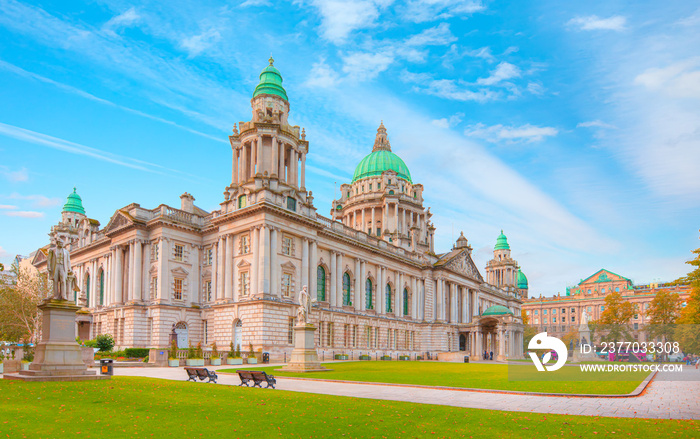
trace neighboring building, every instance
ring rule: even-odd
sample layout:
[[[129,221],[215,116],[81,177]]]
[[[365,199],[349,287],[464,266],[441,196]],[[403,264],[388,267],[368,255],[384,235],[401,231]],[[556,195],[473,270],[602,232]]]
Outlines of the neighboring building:
[[[662,284],[640,285],[633,285],[631,280],[607,270],[601,269],[575,286],[567,288],[566,296],[545,297],[525,299],[523,305],[529,320],[529,325],[535,327],[541,332],[547,331],[548,335],[561,336],[572,330],[577,330],[580,324],[582,312],[586,311],[591,321],[598,320],[605,308],[605,296],[612,292],[618,292],[622,294],[623,299],[632,303],[636,312],[630,322],[635,339],[645,342],[645,335],[642,329],[648,321],[645,314],[656,293],[662,290],[678,293],[684,307],[690,293],[690,287],[686,285],[668,285]]]
[[[225,349],[232,343],[268,352],[276,362],[292,351],[298,291],[305,285],[317,301],[309,317],[318,328],[316,336],[321,357],[335,353],[411,354],[464,351],[476,356],[486,348],[503,357],[522,357],[521,304],[512,271],[506,271],[509,280],[496,284],[485,282],[471,258],[471,248],[462,233],[449,253],[435,254],[430,210],[423,207],[422,185],[414,183],[404,162],[392,152],[384,125],[380,125],[372,152],[358,164],[352,183],[342,185],[341,199],[333,201],[331,219],[316,214],[312,193],[306,189],[305,166],[309,146],[304,129],[288,124],[289,103],[279,71],[271,64],[263,70],[251,101],[253,120],[235,125],[230,140],[232,151],[232,175],[219,210],[208,212],[195,206],[192,194],[182,194],[180,210],[163,204],[151,210],[134,203],[117,210],[105,227],[88,218],[75,188],[64,207],[61,222],[52,228],[52,239],[63,236],[70,240],[71,260],[82,290],[76,301],[88,311],[80,316],[80,338],[90,338],[102,333],[112,333],[118,347],[166,347],[173,327],[181,347],[197,342]],[[32,262],[41,272],[46,270],[45,247],[36,252]],[[517,269],[517,263],[509,257],[507,270]]]

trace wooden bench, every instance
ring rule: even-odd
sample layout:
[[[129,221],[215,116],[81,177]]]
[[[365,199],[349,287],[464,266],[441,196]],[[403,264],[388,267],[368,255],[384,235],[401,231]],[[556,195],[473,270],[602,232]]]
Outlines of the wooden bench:
[[[196,382],[197,377],[203,382],[207,378],[209,383],[216,383],[218,377],[215,371],[209,371],[208,369],[199,367],[186,367],[184,368],[188,375],[188,381]]]
[[[245,385],[249,387],[253,384],[253,387],[258,387],[262,388],[261,385],[264,381],[266,384],[266,388],[275,388],[276,380],[273,375],[269,375],[263,371],[259,371],[237,370],[241,383],[239,386]]]

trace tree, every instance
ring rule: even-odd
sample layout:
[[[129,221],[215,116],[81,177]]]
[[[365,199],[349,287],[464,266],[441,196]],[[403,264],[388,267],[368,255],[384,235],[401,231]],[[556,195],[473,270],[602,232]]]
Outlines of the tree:
[[[605,299],[605,309],[601,315],[598,323],[605,326],[598,325],[599,330],[606,332],[606,335],[601,337],[603,340],[616,342],[621,341],[631,341],[632,337],[629,330],[629,323],[635,312],[632,304],[624,300],[620,292],[612,292],[607,295]]]
[[[697,267],[686,276],[675,282],[690,284],[691,288],[690,296],[681,312],[677,322],[676,331],[674,335],[682,350],[687,353],[700,353],[700,248],[693,251],[697,256],[687,264]]]
[[[648,323],[645,327],[646,332],[650,340],[662,337],[664,342],[672,340],[675,328],[674,325],[680,314],[681,306],[681,302],[679,294],[661,290],[655,296],[646,312]]]
[[[574,326],[569,327],[568,331],[563,335],[561,339],[569,350],[570,346],[575,349],[579,336],[578,330]]]
[[[49,286],[46,277],[33,274],[27,269],[22,269],[16,264],[12,264],[12,271],[15,276],[8,276],[0,286],[0,337],[9,341],[17,342],[23,339],[36,344],[39,335],[41,314],[38,307],[42,300],[50,294]]]
[[[525,310],[522,310],[521,313],[523,321],[524,328],[523,339],[523,351],[527,351],[530,340],[537,334],[537,329],[529,325],[529,318],[527,315]]]

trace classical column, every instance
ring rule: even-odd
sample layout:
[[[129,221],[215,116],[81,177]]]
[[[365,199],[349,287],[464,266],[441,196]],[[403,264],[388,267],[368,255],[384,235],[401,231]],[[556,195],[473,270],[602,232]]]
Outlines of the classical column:
[[[305,188],[305,160],[306,154],[302,152],[301,157],[301,173],[300,177],[301,183],[301,188]]]
[[[270,275],[270,228],[264,225],[262,225],[259,238],[260,242],[258,276],[258,284],[259,292],[267,295],[270,291],[270,281],[269,283]]]
[[[436,279],[436,291],[435,310],[436,320],[442,320],[442,310],[444,306],[444,303],[441,298],[442,294],[442,279]]]
[[[270,293],[275,296],[279,297],[281,295],[279,270],[278,253],[278,228],[272,227],[270,234]],[[272,139],[276,141],[276,137]]]
[[[264,168],[264,163],[263,156],[264,158],[263,149],[262,135],[258,134],[256,141],[256,159],[255,161],[257,165],[257,169],[255,170],[255,174],[264,174],[265,169]]]
[[[249,146],[248,167],[247,165],[248,171],[248,179],[254,178],[255,172],[256,150],[255,141],[251,140]]]
[[[394,271],[394,285],[392,305],[393,311],[395,316],[400,316],[401,314],[400,299],[401,295],[400,275],[398,271]]]
[[[360,262],[359,258],[355,258],[355,269],[354,273],[355,279],[355,286],[354,293],[353,306],[355,310],[361,310],[361,290],[363,285],[361,285],[362,281],[361,282]]]
[[[224,299],[233,299],[233,243],[234,237],[230,234],[224,237],[225,247],[223,254],[224,254]]]
[[[121,247],[117,245],[116,250],[116,257],[115,280],[115,292],[114,303],[120,304],[123,303],[123,280],[124,276],[123,269],[124,271],[123,262],[123,251]]]
[[[407,233],[408,230],[406,220],[406,208],[402,209],[402,233]]]
[[[363,312],[367,309],[366,298],[366,261],[360,261],[360,289],[361,293],[360,297],[361,301],[360,308]]]
[[[309,243],[306,237],[301,237],[302,245],[301,271],[301,286],[309,286]],[[317,291],[309,289],[308,290],[310,297],[317,298]]]
[[[365,210],[363,207],[361,210],[361,226],[359,230],[365,232],[366,230]]]
[[[336,306],[342,306],[342,297],[343,289],[342,291],[343,268],[343,254],[338,252],[336,259],[336,293],[334,301],[331,305]]]
[[[271,161],[272,163],[271,174],[276,174],[279,178],[279,170],[278,166],[279,162],[278,155],[279,154],[278,149],[278,143],[277,136],[273,134],[272,139],[272,148]]]
[[[395,202],[394,205],[394,215],[395,229],[398,233],[399,231],[399,218],[398,216],[399,206],[398,202]]]
[[[298,160],[297,151],[292,147],[290,150],[290,162],[289,164],[290,170],[289,174],[291,175],[291,185],[296,188],[298,185],[297,170],[298,164]]]
[[[281,182],[287,182],[287,174],[285,168],[285,164],[286,144],[282,143],[278,145],[278,155],[279,167],[278,165],[279,178]]]
[[[459,320],[459,311],[458,290],[458,286],[452,282],[451,287],[451,296],[450,300],[452,317],[451,320],[452,323],[457,323]]]
[[[385,274],[386,268],[379,266],[377,269],[377,277],[378,281],[377,290],[377,303],[376,310],[378,314],[386,314],[386,296],[385,298],[386,290]]]
[[[251,256],[252,256],[250,276],[250,295],[257,293],[258,285],[258,278],[259,242],[259,227],[252,227],[252,237]]]
[[[371,210],[371,220],[370,231],[370,235],[375,235],[376,233],[375,213],[375,207],[372,207]]]
[[[411,309],[410,314],[412,319],[417,319],[417,303],[418,297],[417,284],[417,280],[414,276],[411,279]]]
[[[151,261],[152,246],[151,241],[145,241],[143,248],[143,260],[141,265],[142,275],[142,279],[141,283],[142,287],[142,299],[146,301],[150,300],[150,276],[149,269]],[[99,287],[97,291],[97,297],[99,301]]]
[[[336,301],[337,287],[337,259],[336,252],[331,250],[330,253],[329,276],[330,274],[330,298],[327,299],[330,303],[331,306],[335,306]]]
[[[219,237],[216,244],[216,284],[215,282],[216,289],[214,294],[215,296],[215,300],[221,300],[224,296],[224,286],[225,280],[224,265],[225,259],[224,255],[225,251],[224,239],[223,237]]]
[[[309,282],[311,290],[315,293],[318,288],[317,269],[318,263],[317,246],[317,242],[314,240],[310,240],[309,243]]]
[[[499,354],[501,357],[505,356],[506,333],[505,329],[500,329],[499,334],[499,344],[498,349],[499,347]]]

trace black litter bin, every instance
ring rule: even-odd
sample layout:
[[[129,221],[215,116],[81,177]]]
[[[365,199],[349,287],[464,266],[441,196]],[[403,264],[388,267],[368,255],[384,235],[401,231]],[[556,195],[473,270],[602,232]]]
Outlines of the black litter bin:
[[[262,354],[262,362],[265,364],[269,364],[269,353],[266,352]]]
[[[464,356],[464,363],[469,363],[469,358],[468,356]]]
[[[100,362],[101,365],[100,370],[102,375],[107,375],[112,376],[113,374],[113,359],[101,359]]]

